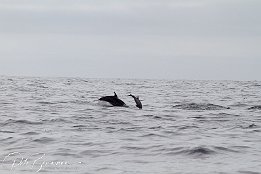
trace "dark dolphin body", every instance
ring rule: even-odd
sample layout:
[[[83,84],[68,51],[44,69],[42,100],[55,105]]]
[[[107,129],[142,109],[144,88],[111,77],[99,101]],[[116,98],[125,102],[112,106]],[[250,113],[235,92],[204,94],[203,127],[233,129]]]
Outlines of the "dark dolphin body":
[[[140,99],[139,101],[139,97],[135,97],[134,95],[130,94],[129,96],[133,97],[137,107],[141,109],[142,109],[142,105]]]
[[[112,105],[115,106],[126,106],[126,105],[123,101],[119,99],[116,93],[114,91],[114,96],[105,96],[100,98],[99,100],[108,102]]]

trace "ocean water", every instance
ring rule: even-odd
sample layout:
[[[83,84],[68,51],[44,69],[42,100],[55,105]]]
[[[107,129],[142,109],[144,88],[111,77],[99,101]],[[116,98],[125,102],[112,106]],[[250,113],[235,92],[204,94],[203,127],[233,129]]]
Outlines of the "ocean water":
[[[257,174],[261,172],[261,81],[196,81],[178,80],[174,81],[164,80],[99,79],[77,78],[52,78],[14,77],[0,76],[0,174],[7,174],[11,173],[24,174],[40,173],[53,174],[59,173],[84,174],[212,174]],[[98,99],[103,96],[113,95],[114,90],[129,107],[110,107],[99,104]],[[137,108],[133,99],[127,95],[131,93],[140,96],[143,106],[142,110]]]

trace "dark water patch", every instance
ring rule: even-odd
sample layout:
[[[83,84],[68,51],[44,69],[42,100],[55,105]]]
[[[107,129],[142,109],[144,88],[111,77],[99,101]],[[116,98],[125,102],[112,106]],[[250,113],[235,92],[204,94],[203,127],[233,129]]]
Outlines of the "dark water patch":
[[[143,129],[143,127],[128,127],[126,128],[121,128],[117,131],[122,131],[135,132]]]
[[[16,132],[10,131],[0,130],[0,133],[14,133]]]
[[[87,126],[85,125],[75,125],[71,127],[75,128],[85,128]]]
[[[213,116],[221,118],[237,117],[241,115],[233,114],[231,114],[223,112],[219,112],[221,113],[209,113],[210,116]]]
[[[205,117],[203,116],[194,116],[190,118],[201,119],[205,119]]]
[[[182,126],[178,127],[178,130],[182,130],[193,129],[198,129],[199,127],[195,125],[189,125],[187,126]]]
[[[255,106],[249,107],[248,110],[261,110],[261,105],[257,105]]]
[[[261,172],[253,171],[244,171],[240,170],[242,171],[238,171],[238,173],[243,174],[261,174]]]
[[[51,142],[55,141],[55,139],[47,137],[40,137],[42,138],[35,139],[32,141],[43,144],[47,144]]]
[[[148,128],[148,129],[154,130],[158,130],[162,129],[162,126],[153,126]]]
[[[157,151],[162,151],[164,154],[169,155],[182,155],[194,157],[208,157],[208,156],[217,154],[218,152],[210,148],[206,147],[199,146],[199,147],[190,148],[184,147],[179,147],[171,148],[161,149]]]
[[[162,117],[160,116],[153,116],[154,119],[162,119]]]
[[[233,149],[225,147],[218,146],[214,146],[214,150],[215,149],[222,152],[230,152],[239,153],[240,151]]]
[[[155,116],[150,114],[146,115],[146,114],[142,116],[147,117],[153,117]]]
[[[259,129],[255,129],[250,132],[256,132],[254,133],[261,132],[261,130]]]
[[[231,109],[228,107],[226,107],[218,105],[207,103],[206,104],[202,103],[186,103],[188,104],[183,104],[172,106],[177,109],[190,110],[199,110],[197,111],[206,110],[216,110]]]
[[[28,132],[20,134],[22,135],[39,135],[39,133],[30,131]]]
[[[247,128],[252,128],[259,127],[257,125],[253,123],[254,124],[250,124]]]
[[[38,104],[45,105],[51,105],[58,104],[54,102],[42,101],[41,102],[37,102]]]
[[[182,153],[188,155],[197,157],[206,156],[212,155],[217,153],[217,152],[209,148],[205,147],[196,147],[194,148],[188,149],[180,151],[180,153]]]
[[[56,112],[52,112],[49,114],[54,115],[58,115],[60,113]]]
[[[55,102],[58,104],[62,104],[75,103],[75,101],[70,101],[72,102],[68,101],[59,101]]]
[[[105,129],[110,130],[116,130],[117,128],[116,127],[108,126],[106,127],[105,128]]]
[[[5,137],[7,138],[0,139],[0,142],[7,141],[13,139],[15,137]]]
[[[157,137],[166,138],[167,136],[159,134],[153,133],[149,133],[139,136],[143,138],[150,137]]]
[[[260,128],[261,127],[253,123],[252,124],[246,125],[238,125],[237,128],[248,129]]]
[[[1,105],[11,105],[15,103],[7,102],[0,102]]]
[[[72,131],[80,131],[78,132],[84,131],[88,129],[89,129],[91,128],[86,125],[76,125],[72,126],[72,128],[67,130]]]
[[[3,126],[14,124],[19,124],[34,125],[40,125],[44,123],[40,122],[35,122],[27,120],[17,120],[9,119],[4,122],[0,124]]]
[[[229,107],[241,107],[239,108],[243,107],[247,107],[248,105],[244,103],[237,103],[229,105]]]
[[[148,147],[144,147],[132,146],[122,146],[121,148],[127,150],[129,150],[142,151],[150,149]]]

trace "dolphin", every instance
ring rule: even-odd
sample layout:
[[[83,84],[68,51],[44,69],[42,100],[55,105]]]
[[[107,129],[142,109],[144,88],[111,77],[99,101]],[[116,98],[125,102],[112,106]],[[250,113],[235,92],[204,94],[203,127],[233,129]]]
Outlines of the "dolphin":
[[[136,108],[137,106],[139,109],[143,109],[142,108],[141,100],[140,102],[138,95],[137,97],[131,94],[129,96],[133,97],[136,104]]]
[[[105,96],[100,98],[99,100],[108,102],[112,105],[115,106],[126,106],[126,105],[123,101],[119,99],[116,93],[114,91],[114,96]]]

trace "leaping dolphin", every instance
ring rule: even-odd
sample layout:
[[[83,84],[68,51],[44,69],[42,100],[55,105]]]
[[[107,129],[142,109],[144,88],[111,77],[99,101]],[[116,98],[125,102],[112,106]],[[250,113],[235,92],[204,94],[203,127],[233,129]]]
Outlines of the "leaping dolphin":
[[[123,101],[119,99],[116,93],[114,91],[114,96],[105,96],[100,98],[99,100],[108,102],[112,105],[115,106],[126,106],[126,105]]]
[[[143,109],[142,108],[141,100],[140,102],[138,95],[137,97],[131,94],[129,96],[133,97],[136,104],[136,108],[137,106],[139,109]]]

